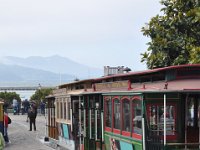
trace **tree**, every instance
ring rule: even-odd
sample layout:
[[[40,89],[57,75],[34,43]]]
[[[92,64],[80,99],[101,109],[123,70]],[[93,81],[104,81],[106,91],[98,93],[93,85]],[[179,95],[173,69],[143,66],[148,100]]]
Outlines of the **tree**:
[[[52,89],[50,88],[44,88],[36,90],[36,92],[31,96],[30,100],[34,100],[39,106],[41,100],[45,100],[46,99],[44,98],[52,93]]]
[[[142,56],[141,62],[146,62],[148,69],[163,67],[172,65],[187,64],[191,64],[200,63],[200,0],[162,0],[160,4],[165,6],[161,10],[162,13],[163,11],[163,15],[158,15],[152,18],[146,26],[142,28],[143,35],[151,38],[151,42],[147,43],[148,47],[147,51],[141,54]]]
[[[0,92],[0,98],[4,99],[4,101],[5,105],[10,106],[12,105],[13,99],[15,99],[19,102],[21,102],[20,95],[15,92],[10,92],[4,91],[6,92]]]

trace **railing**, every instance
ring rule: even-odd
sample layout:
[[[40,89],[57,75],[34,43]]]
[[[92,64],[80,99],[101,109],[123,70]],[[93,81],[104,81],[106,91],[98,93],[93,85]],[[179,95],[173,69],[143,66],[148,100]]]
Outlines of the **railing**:
[[[37,110],[38,115],[44,115],[44,114],[39,107]],[[14,112],[13,108],[9,109],[11,108],[7,109],[7,113],[13,113]],[[20,109],[19,115],[21,115],[22,113]],[[24,112],[23,114],[24,114],[28,114]],[[45,109],[47,109],[46,107]],[[45,111],[46,113],[46,110]]]
[[[150,136],[148,136],[146,143],[146,149],[149,150],[163,150],[164,148],[163,140],[159,138],[159,136],[154,135],[156,136],[152,135]]]
[[[180,149],[184,149],[188,150],[188,149],[192,150],[192,149],[196,150],[200,149],[200,143],[167,143],[166,146],[166,148],[164,149],[169,150],[178,149],[176,150]]]
[[[14,91],[18,90],[16,91],[21,90],[19,91],[24,90],[32,90],[30,91],[34,90],[38,90],[40,88],[37,86],[33,87],[35,86],[31,87],[27,87],[29,86],[25,87],[0,87],[0,91]],[[56,88],[54,87],[42,87],[42,89],[47,88]]]
[[[148,120],[147,122],[147,118],[145,118],[145,131],[146,135],[145,139],[146,141],[146,150],[164,150],[164,143],[163,139],[159,138],[161,137],[157,135],[158,134],[156,133],[160,131],[153,131],[150,126]],[[145,116],[147,116],[147,112],[145,111]],[[144,106],[146,106],[145,104]],[[146,108],[144,109],[146,110]]]

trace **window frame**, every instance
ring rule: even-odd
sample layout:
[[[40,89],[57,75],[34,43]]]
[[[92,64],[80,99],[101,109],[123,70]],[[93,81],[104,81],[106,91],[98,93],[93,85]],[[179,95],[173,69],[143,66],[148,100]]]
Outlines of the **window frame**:
[[[132,116],[131,112],[129,118],[130,130],[130,131],[126,131],[122,128],[124,128],[124,114],[125,116],[124,112],[123,108],[124,110],[124,101],[127,100],[129,101],[130,112],[132,109],[132,108],[131,106],[132,102],[130,98],[131,97],[125,96],[124,95],[121,99],[122,114],[122,119],[121,123],[122,121],[121,127],[122,135],[125,136],[130,137],[131,136],[131,128],[132,124],[130,120],[131,120]]]
[[[131,105],[132,109],[131,114],[132,114],[131,119],[131,136],[134,138],[142,140],[142,133],[140,134],[134,132],[133,123],[134,125],[133,121],[134,111],[133,105],[134,103],[132,102],[136,101],[140,101],[141,103],[141,108],[142,110],[143,105],[142,107],[142,98],[141,97],[137,95],[138,96],[133,96],[131,99]],[[141,109],[141,115],[142,117],[143,112],[142,111]]]
[[[67,120],[67,104],[66,106],[67,101],[68,100],[64,99],[63,106],[64,107],[63,110],[64,110],[64,114],[63,119],[66,120]]]
[[[113,133],[118,134],[122,133],[121,132],[121,113],[122,115],[121,108],[121,101],[119,96],[114,96],[112,99],[112,125]],[[120,106],[119,110],[120,108],[119,112],[120,116],[119,121],[120,119],[120,122],[119,127],[120,125],[119,129],[115,128],[114,127],[114,120],[115,122],[114,117],[114,112],[115,106],[114,105],[114,101],[117,101],[118,100],[120,104],[119,106]]]
[[[112,101],[111,97],[104,97],[104,106],[105,110],[104,115],[104,123],[105,131],[113,132],[112,131],[112,119],[113,121],[112,116],[113,110],[112,109]],[[108,111],[107,104],[108,100],[109,101],[111,102],[111,121],[110,119],[111,123],[111,127],[110,127],[106,125],[107,111]]]
[[[57,114],[56,112],[56,118],[59,119],[60,119],[60,115],[59,113],[60,107],[59,109],[60,106],[60,104],[57,98],[56,105],[56,110]]]
[[[167,141],[170,140],[177,140],[178,135],[177,134],[177,129],[178,131],[177,126],[177,108],[178,110],[177,106],[177,102],[167,102],[166,106],[169,106],[170,105],[174,107],[174,127],[175,127],[174,131],[174,135],[166,135],[166,139]],[[147,113],[147,120],[149,124],[150,120],[150,109],[149,107],[153,105],[157,107],[157,106],[161,107],[163,106],[164,108],[164,104],[161,102],[157,102],[157,103],[155,102],[151,102],[153,103],[149,103],[146,105]],[[164,135],[158,135],[162,140],[163,136]]]

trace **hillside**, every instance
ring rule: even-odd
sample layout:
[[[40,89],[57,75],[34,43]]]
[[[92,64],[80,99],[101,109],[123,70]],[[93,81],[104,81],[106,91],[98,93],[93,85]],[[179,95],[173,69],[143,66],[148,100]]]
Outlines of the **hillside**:
[[[64,83],[69,81],[74,80],[75,77],[71,75],[65,74],[58,74],[51,72],[38,69],[36,69],[25,67],[14,65],[10,65],[0,64],[0,86],[37,86],[39,83],[44,86],[55,86],[61,83]]]
[[[22,58],[10,56],[7,56],[0,59],[0,86],[14,86],[12,85],[19,86],[30,85],[37,86],[38,84],[39,83],[46,86],[57,85],[72,81],[77,78],[80,79],[84,79],[89,78],[98,77],[102,76],[103,72],[101,69],[88,67],[88,66],[80,64],[71,60],[67,58],[55,55],[56,56],[47,57],[33,56],[26,58]]]
[[[44,71],[49,71],[60,74],[60,73],[65,74],[69,74],[81,79],[84,78],[98,77],[103,75],[103,70],[97,68],[93,68],[82,64],[80,64],[67,58],[56,55],[49,57],[32,56],[27,58],[22,58],[10,56],[4,57],[3,62],[5,64],[9,64],[32,68],[37,69],[46,70]]]

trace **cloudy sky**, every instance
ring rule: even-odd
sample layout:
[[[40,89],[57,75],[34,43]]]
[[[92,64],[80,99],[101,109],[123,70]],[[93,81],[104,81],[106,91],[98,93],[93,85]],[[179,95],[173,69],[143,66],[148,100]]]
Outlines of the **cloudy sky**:
[[[58,55],[70,58],[75,61],[84,64],[94,67],[101,68],[108,65],[113,66],[127,66],[134,70],[143,70],[147,67],[139,61],[141,58],[140,53],[144,52],[147,48],[146,44],[149,39],[143,36],[141,32],[141,27],[145,26],[145,23],[149,22],[150,18],[159,13],[161,6],[158,0],[0,0],[0,56],[15,56],[19,57],[38,56],[46,56]]]

